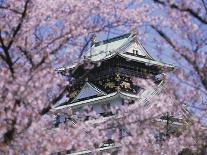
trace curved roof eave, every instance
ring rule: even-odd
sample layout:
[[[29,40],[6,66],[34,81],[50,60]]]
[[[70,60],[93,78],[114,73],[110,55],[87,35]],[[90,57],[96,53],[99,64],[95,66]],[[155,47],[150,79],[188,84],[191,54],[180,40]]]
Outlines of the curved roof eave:
[[[164,67],[171,68],[173,69],[175,66],[170,64],[163,63],[161,62],[148,59],[147,59],[140,57],[130,55],[123,53],[121,53],[120,56],[126,59],[128,59],[143,63],[147,63],[148,65],[152,65]]]
[[[61,67],[57,69],[56,70],[60,72],[67,70],[72,70],[79,67],[81,65],[82,65],[84,60],[86,61],[87,59],[80,59],[82,60],[78,63],[75,63],[69,66],[65,67]],[[94,63],[101,61],[103,61],[111,58],[115,56],[117,52],[115,52],[110,55],[105,57],[105,58],[98,60],[93,60],[93,58],[88,58],[88,62],[89,61],[93,62]]]
[[[108,101],[116,98],[119,97],[126,99],[132,99],[136,100],[140,99],[140,96],[136,95],[132,95],[132,94],[120,91],[119,91],[106,95],[90,99],[77,102],[75,102],[71,104],[61,106],[57,107],[55,107],[52,109],[57,110],[67,108],[68,108],[76,109],[84,105],[92,105],[97,103],[100,102]]]
[[[142,63],[147,63],[149,65],[153,65],[162,67],[166,67],[168,70],[172,70],[176,67],[173,65],[164,63],[157,61],[136,56],[129,55],[125,53],[120,53],[116,51],[111,54],[105,57],[105,58],[94,60],[92,56],[92,58],[88,58],[88,62],[89,61],[92,61],[90,62],[94,63],[107,60],[112,58],[118,55],[122,57],[123,58],[128,59]],[[56,70],[59,71],[72,70],[79,67],[81,65],[82,65],[85,60],[87,60],[87,59],[83,59],[78,63],[76,63],[70,66],[68,66],[64,68],[62,67]]]
[[[84,103],[84,105],[88,105],[92,104],[97,103],[97,101],[99,102],[105,100],[103,101],[107,100],[111,100],[109,99],[114,98],[118,96],[118,93],[116,92],[112,93],[107,95],[94,98],[90,99],[77,102],[70,104],[57,107],[54,107],[54,110],[57,110],[66,108],[70,108],[75,109],[81,107]]]

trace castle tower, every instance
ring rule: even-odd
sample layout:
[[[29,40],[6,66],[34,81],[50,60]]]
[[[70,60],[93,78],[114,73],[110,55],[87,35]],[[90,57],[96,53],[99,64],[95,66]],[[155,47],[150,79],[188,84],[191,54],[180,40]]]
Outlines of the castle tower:
[[[81,58],[79,62],[72,65],[66,67],[58,68],[57,71],[63,75],[68,76],[72,79],[71,84],[68,89],[68,99],[67,101],[56,106],[55,108],[58,109],[69,107],[73,109],[78,109],[85,105],[93,105],[98,109],[103,112],[100,107],[96,107],[99,102],[111,101],[115,102],[115,101],[124,99],[129,97],[136,100],[140,98],[142,88],[135,86],[132,81],[132,77],[136,77],[144,79],[150,78],[159,86],[163,80],[158,78],[162,74],[173,70],[175,66],[159,62],[154,60],[137,39],[137,35],[129,33],[113,38],[105,40],[98,42],[93,41],[92,45],[85,53]],[[111,103],[112,105],[116,103]]]
[[[104,117],[109,117],[114,114],[108,110],[109,108],[122,106],[127,99],[129,105],[141,100],[146,104],[149,104],[147,98],[150,96],[158,94],[162,89],[164,81],[164,74],[174,69],[174,66],[172,65],[157,61],[150,56],[150,55],[137,39],[137,35],[134,33],[129,33],[120,36],[98,42],[97,43],[94,35],[92,38],[92,42],[91,47],[88,48],[78,62],[66,67],[62,67],[57,69],[59,73],[71,79],[68,89],[67,101],[57,104],[53,107],[53,111],[57,113],[56,120],[56,126],[60,123],[65,122],[64,115],[58,112],[68,108],[72,109],[74,114],[81,114],[84,106],[90,106],[93,111]],[[152,80],[156,87],[155,89],[151,89],[149,90],[133,83],[133,78],[138,78],[144,80],[148,79]]]

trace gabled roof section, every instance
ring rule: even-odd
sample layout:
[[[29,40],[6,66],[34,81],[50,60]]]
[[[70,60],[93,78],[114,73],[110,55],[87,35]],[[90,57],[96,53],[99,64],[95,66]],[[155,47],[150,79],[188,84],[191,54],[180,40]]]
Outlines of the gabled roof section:
[[[107,94],[101,90],[94,85],[88,82],[86,82],[85,85],[84,85],[79,93],[72,102],[72,103],[75,102],[79,101],[83,99],[89,98],[95,96],[93,97],[98,96],[102,96]]]
[[[116,92],[112,93],[102,96],[92,98],[85,100],[78,101],[74,103],[70,104],[62,105],[64,106],[54,107],[53,110],[63,109],[66,108],[70,108],[74,109],[82,107],[84,105],[90,105],[99,103],[114,100],[112,99],[121,98],[119,97],[126,99],[133,99],[137,100],[141,98],[138,97],[140,96],[132,95],[129,93]]]
[[[131,54],[129,55],[135,55],[137,57],[142,57],[146,59],[149,59],[154,60],[142,45],[137,39],[136,41],[136,37],[134,40],[129,42],[129,46],[124,50],[125,51],[121,53]]]
[[[109,39],[101,41],[96,43],[86,51],[82,58],[84,59],[87,58],[92,60],[93,61],[98,61],[104,59],[113,55],[116,53],[128,53],[135,54],[134,51],[135,51],[139,52],[137,54],[138,58],[140,56],[144,57],[148,59],[153,59],[141,44],[138,40],[136,35],[131,33],[128,33],[123,35]]]

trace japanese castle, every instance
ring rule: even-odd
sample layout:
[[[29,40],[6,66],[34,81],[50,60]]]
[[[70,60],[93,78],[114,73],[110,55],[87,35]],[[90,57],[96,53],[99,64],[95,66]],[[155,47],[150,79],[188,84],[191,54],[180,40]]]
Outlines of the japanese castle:
[[[163,76],[174,69],[173,65],[157,61],[150,56],[150,55],[138,40],[136,33],[130,33],[98,42],[96,42],[95,36],[92,38],[91,45],[84,53],[78,62],[65,67],[58,68],[57,71],[64,76],[68,77],[70,80],[68,87],[67,101],[57,104],[53,107],[53,111],[56,115],[54,124],[57,126],[61,123],[67,122],[61,110],[68,109],[72,109],[73,113],[81,115],[84,106],[90,106],[92,110],[104,117],[109,117],[113,114],[107,110],[113,107],[121,107],[127,99],[129,102],[129,106],[137,101],[141,100],[145,103],[149,105],[148,96],[156,95],[162,90],[165,78]],[[156,88],[147,90],[134,84],[133,81],[133,77],[143,79],[151,79],[156,84]],[[109,151],[110,148],[116,146],[105,145],[107,146],[96,150],[101,151]],[[88,150],[78,153],[81,154],[93,154]],[[71,154],[69,150],[68,154]]]

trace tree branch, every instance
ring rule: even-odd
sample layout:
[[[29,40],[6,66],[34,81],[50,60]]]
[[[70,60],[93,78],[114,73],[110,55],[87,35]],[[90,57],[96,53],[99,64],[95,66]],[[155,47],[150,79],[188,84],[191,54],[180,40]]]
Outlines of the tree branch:
[[[32,59],[32,57],[28,52],[28,51],[19,46],[16,48],[20,48],[18,49],[24,54],[26,58],[32,66],[33,67],[34,67],[34,63]]]
[[[203,5],[206,11],[206,15],[207,13],[207,7],[204,0],[202,0]]]
[[[200,69],[198,65],[197,65],[195,60],[193,60],[186,55],[181,52],[180,51],[171,40],[164,32],[160,30],[156,27],[152,25],[150,26],[167,42],[174,50],[188,62],[193,68],[199,76],[200,78],[201,83],[202,83],[206,90],[207,90],[207,77],[205,75],[205,70],[207,70],[204,66],[203,70],[201,67]]]
[[[182,8],[175,4],[169,4],[169,5],[164,2],[165,1],[156,0],[152,0],[156,3],[158,3],[164,6],[169,6],[170,8],[178,10],[182,12],[187,12],[188,13],[195,18],[204,24],[207,24],[207,20],[203,17],[199,15],[199,13],[190,8]]]
[[[13,42],[14,41],[17,34],[21,28],[25,17],[26,17],[26,14],[29,2],[31,1],[29,0],[27,0],[25,3],[24,9],[22,13],[22,15],[19,22],[12,35],[12,37],[10,41],[7,46],[8,50],[10,48]]]
[[[8,10],[13,12],[17,14],[21,14],[22,13],[17,10],[4,6],[1,6],[0,4],[0,9]]]
[[[85,38],[85,42],[86,42],[82,49],[81,50],[79,55],[78,58],[82,58],[80,57],[84,54],[83,53],[89,44],[92,38],[91,36],[87,41],[87,38]]]
[[[30,0],[27,0],[25,3],[23,12],[21,13],[22,15],[19,22],[17,26],[14,30],[10,41],[9,41],[7,45],[5,45],[3,39],[1,35],[1,30],[0,33],[0,42],[2,46],[3,50],[3,51],[5,55],[1,55],[0,57],[5,61],[8,66],[12,76],[14,79],[14,75],[13,62],[9,52],[9,50],[13,43],[17,34],[20,30],[22,26],[23,21],[26,16],[26,14],[28,6]]]
[[[13,77],[14,72],[13,67],[13,63],[9,53],[8,50],[8,49],[5,45],[3,39],[1,35],[1,29],[0,31],[0,41],[2,49],[3,49],[4,55],[0,53],[0,57],[1,57],[3,61],[5,61],[8,66],[10,71],[12,75],[13,78],[14,76]]]
[[[53,99],[49,104],[47,107],[43,108],[41,112],[39,113],[42,115],[46,114],[51,108],[51,106],[57,103],[63,96],[66,92],[67,91],[67,87],[65,87],[61,92],[59,95],[54,98]]]
[[[1,33],[2,35],[1,29],[0,31],[0,42],[2,46],[3,50],[7,47],[5,46]]]

